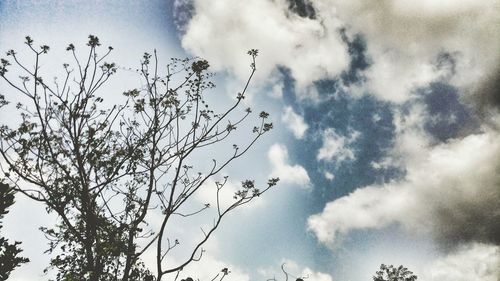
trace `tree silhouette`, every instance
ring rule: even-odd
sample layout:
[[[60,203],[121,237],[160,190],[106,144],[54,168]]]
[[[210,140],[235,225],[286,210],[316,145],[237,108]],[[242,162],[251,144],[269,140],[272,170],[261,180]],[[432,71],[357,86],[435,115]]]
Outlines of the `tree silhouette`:
[[[8,59],[0,60],[0,75],[10,88],[21,94],[10,98],[21,101],[15,105],[22,122],[14,126],[5,124],[0,127],[0,153],[4,162],[1,167],[3,173],[19,192],[32,199],[43,203],[48,211],[57,214],[58,225],[42,227],[42,231],[49,239],[50,266],[45,270],[56,270],[56,280],[160,280],[168,274],[178,275],[183,268],[202,257],[204,251],[203,246],[229,213],[253,200],[277,184],[278,178],[269,179],[266,185],[259,189],[253,180],[245,180],[229,206],[221,206],[219,197],[227,182],[227,176],[212,186],[217,205],[198,204],[191,198],[206,184],[236,159],[248,152],[258,139],[272,129],[273,125],[267,121],[269,113],[261,112],[257,118],[258,122],[242,144],[228,143],[236,129],[252,115],[251,108],[241,109],[243,99],[256,68],[257,50],[250,50],[251,70],[248,80],[230,108],[220,111],[213,110],[207,102],[204,94],[215,86],[210,80],[209,63],[201,59],[174,59],[164,67],[160,67],[156,50],[153,54],[145,53],[137,72],[142,82],[137,88],[125,91],[122,98],[113,97],[114,106],[105,106],[103,87],[118,69],[115,63],[105,62],[114,48],[102,48],[97,36],[89,35],[86,55],[81,56],[72,43],[66,49],[75,65],[63,64],[64,78],[49,83],[42,77],[43,61],[50,49],[47,45],[36,47],[32,38],[26,37],[26,45],[33,55],[33,67],[23,61],[14,50],[7,51]],[[180,219],[197,215],[212,207],[215,214],[208,229],[201,229],[200,238],[178,264],[167,263],[166,258],[182,241],[182,237],[169,237],[173,218]],[[141,259],[146,250],[154,252],[156,257],[156,268],[146,268]],[[224,145],[230,153],[224,157],[211,155],[207,148]],[[192,159],[201,149],[212,165],[207,168]],[[159,224],[150,223],[152,215],[162,217]],[[17,74],[9,74],[12,67]]]
[[[381,270],[377,271],[375,276],[373,276],[373,280],[376,281],[413,281],[417,280],[417,276],[415,275],[405,267],[401,265],[397,267],[392,266],[394,265],[389,265],[381,264],[380,269]]]
[[[29,261],[29,259],[23,257],[19,257],[18,254],[23,251],[17,246],[21,243],[19,242],[9,243],[7,239],[1,236],[0,237],[0,280],[7,280],[13,270],[20,265]],[[12,188],[0,181],[0,231],[2,227],[1,221],[4,216],[8,213],[8,209],[14,202],[14,192]]]

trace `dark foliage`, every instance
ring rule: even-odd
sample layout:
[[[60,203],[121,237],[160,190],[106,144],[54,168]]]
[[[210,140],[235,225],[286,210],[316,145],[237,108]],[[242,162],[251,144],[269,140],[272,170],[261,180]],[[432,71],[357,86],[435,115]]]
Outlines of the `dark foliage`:
[[[5,237],[0,236],[0,280],[7,280],[11,273],[15,268],[19,266],[23,263],[29,262],[29,258],[19,257],[18,254],[23,251],[18,246],[20,242],[9,243]],[[14,190],[6,184],[0,182],[0,230],[1,232],[2,225],[1,221],[8,212],[9,207],[14,204]]]
[[[45,270],[56,270],[56,280],[88,280],[93,281],[116,280],[160,280],[168,274],[177,274],[189,264],[200,259],[205,251],[203,247],[219,226],[225,216],[237,208],[248,203],[276,185],[278,179],[270,179],[264,187],[258,188],[253,180],[244,180],[240,190],[235,193],[233,203],[226,207],[219,204],[219,195],[227,181],[227,177],[212,186],[213,196],[217,199],[211,226],[201,230],[201,237],[187,253],[187,257],[178,264],[166,263],[166,258],[182,241],[181,237],[172,240],[169,233],[172,219],[195,216],[210,208],[209,204],[197,205],[192,196],[231,163],[249,150],[259,138],[272,129],[272,123],[267,121],[269,114],[261,112],[256,126],[250,126],[244,142],[239,144],[227,143],[237,128],[251,116],[252,110],[241,108],[245,94],[256,68],[257,50],[250,50],[251,72],[247,82],[230,107],[219,112],[212,109],[206,101],[205,92],[216,87],[210,80],[209,62],[198,59],[174,59],[165,66],[159,66],[157,53],[144,53],[137,73],[143,84],[123,93],[123,97],[113,97],[114,106],[105,106],[102,87],[119,70],[115,63],[105,61],[114,48],[108,47],[101,53],[101,43],[96,36],[90,35],[84,56],[78,53],[75,45],[70,44],[66,49],[74,64],[63,64],[64,77],[51,83],[42,78],[43,61],[50,49],[46,44],[38,48],[30,37],[26,37],[26,44],[33,55],[33,64],[23,64],[14,50],[7,52],[8,59],[1,59],[0,76],[20,97],[11,96],[20,102],[16,106],[22,121],[16,126],[7,123],[0,126],[0,153],[5,164],[0,169],[20,193],[45,205],[48,212],[55,213],[59,219],[57,225],[40,228],[49,240],[50,266]],[[197,151],[215,145],[227,145],[229,155],[208,155],[212,168],[198,167],[191,159]],[[148,249],[156,253],[156,269],[145,267],[140,258]],[[152,213],[161,219],[160,224],[149,224]],[[13,67],[21,76],[9,74]],[[0,105],[8,104],[2,96]]]
[[[417,276],[415,275],[405,267],[401,265],[397,267],[392,266],[394,265],[389,265],[381,264],[380,269],[381,270],[377,271],[375,276],[373,276],[373,280],[376,281],[413,281],[417,280]]]

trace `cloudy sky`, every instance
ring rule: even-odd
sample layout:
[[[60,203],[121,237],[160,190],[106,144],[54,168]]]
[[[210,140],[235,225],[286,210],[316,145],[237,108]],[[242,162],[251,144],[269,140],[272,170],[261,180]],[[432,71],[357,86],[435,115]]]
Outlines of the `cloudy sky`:
[[[171,57],[199,56],[207,59],[216,73],[217,88],[214,101],[223,105],[235,97],[249,73],[248,48],[259,49],[256,72],[246,103],[254,108],[269,111],[276,129],[245,158],[225,171],[234,185],[247,176],[259,179],[278,175],[281,179],[278,188],[228,219],[210,245],[205,259],[186,270],[204,279],[224,267],[230,267],[232,280],[266,280],[275,276],[280,279],[280,265],[284,263],[291,274],[321,281],[368,281],[381,263],[406,265],[423,280],[458,281],[500,281],[500,0],[379,0],[239,0],[65,1],[0,1],[0,52],[21,48],[25,35],[31,35],[35,40],[62,51],[69,42],[83,45],[89,33],[99,36],[103,44],[115,46],[114,61],[124,67],[137,67],[142,52],[156,48],[164,61]],[[41,254],[47,248],[37,226],[53,223],[53,219],[43,215],[43,209],[20,197],[5,222],[6,235],[21,242],[32,262],[19,268],[11,280],[39,280],[48,259]],[[120,93],[134,81],[116,79],[113,90]],[[12,98],[3,84],[0,89],[7,99]],[[10,116],[0,111],[2,122]]]

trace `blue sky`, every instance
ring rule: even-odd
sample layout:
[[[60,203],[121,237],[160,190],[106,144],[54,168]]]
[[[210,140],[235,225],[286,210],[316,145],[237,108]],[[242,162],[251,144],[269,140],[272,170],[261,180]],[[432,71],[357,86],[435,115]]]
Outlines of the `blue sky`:
[[[224,107],[241,87],[248,74],[247,49],[258,48],[257,72],[246,103],[255,109],[270,111],[276,129],[245,158],[225,171],[235,184],[245,177],[264,179],[269,176],[279,176],[282,180],[277,188],[246,209],[239,211],[227,220],[209,247],[205,259],[185,270],[203,279],[226,266],[232,269],[231,280],[264,280],[280,274],[280,265],[286,261],[288,270],[296,276],[309,275],[309,280],[332,281],[368,281],[381,263],[404,264],[419,275],[419,280],[498,280],[500,264],[500,173],[500,104],[499,100],[500,38],[500,2],[496,0],[470,1],[448,0],[444,1],[282,0],[239,1],[235,0],[102,1],[0,1],[0,52],[21,48],[24,36],[29,34],[37,41],[50,45],[56,53],[70,42],[83,44],[89,34],[95,34],[104,42],[115,47],[114,60],[122,67],[137,67],[142,52],[157,49],[161,58],[195,56],[207,58],[216,74],[217,87],[212,102]],[[37,233],[38,225],[52,223],[54,219],[43,215],[43,209],[20,197],[18,203],[6,219],[7,236],[21,241],[32,262],[19,268],[11,280],[38,280],[45,265],[43,236]],[[133,88],[136,81],[118,76],[108,90],[120,93],[127,87]],[[9,114],[0,111],[1,120],[8,120]],[[9,98],[3,84],[0,89]]]

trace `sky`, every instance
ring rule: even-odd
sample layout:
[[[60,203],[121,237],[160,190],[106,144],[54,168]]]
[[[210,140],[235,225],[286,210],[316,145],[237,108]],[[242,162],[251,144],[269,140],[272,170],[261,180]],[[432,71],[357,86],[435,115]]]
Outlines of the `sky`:
[[[21,49],[26,35],[51,46],[56,54],[72,42],[83,45],[89,34],[98,35],[102,43],[114,46],[113,60],[123,68],[138,67],[142,52],[157,49],[161,59],[167,61],[169,57],[201,57],[209,60],[217,85],[212,102],[222,107],[230,102],[241,89],[249,74],[248,49],[258,49],[257,70],[245,103],[255,109],[269,111],[275,129],[248,154],[225,171],[232,187],[248,176],[262,181],[271,176],[280,176],[278,187],[229,217],[209,245],[205,258],[184,271],[205,280],[224,267],[231,269],[230,280],[266,280],[273,277],[284,280],[280,267],[284,263],[292,276],[308,276],[310,281],[368,281],[381,263],[408,266],[422,281],[500,281],[500,118],[500,0],[386,0],[382,1],[344,0],[238,0],[66,1],[19,1],[5,0],[0,2],[0,57],[9,49]],[[49,259],[42,253],[47,247],[38,227],[56,220],[44,214],[44,208],[18,196],[12,210],[5,219],[4,235],[23,242],[24,252],[32,261],[16,270],[10,278],[15,281],[44,279],[42,272]],[[111,82],[108,91],[120,93],[138,82],[123,75]],[[5,86],[0,83],[0,91],[9,99],[15,99]],[[0,111],[2,123],[12,117],[7,113]],[[210,194],[200,194],[199,200],[204,202]]]

